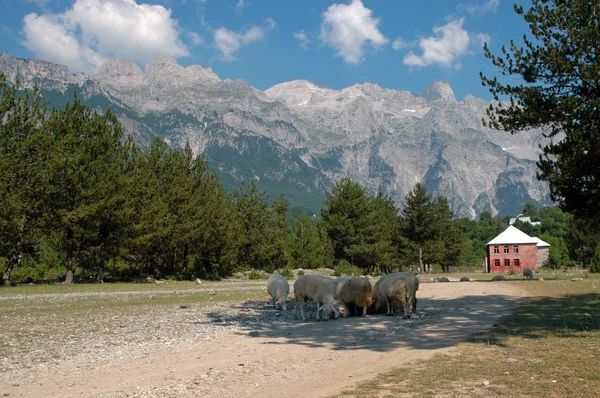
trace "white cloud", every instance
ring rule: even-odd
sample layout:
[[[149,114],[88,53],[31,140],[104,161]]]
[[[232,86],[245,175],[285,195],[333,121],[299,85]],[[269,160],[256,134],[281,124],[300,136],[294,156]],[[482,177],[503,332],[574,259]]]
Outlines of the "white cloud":
[[[242,45],[260,41],[264,39],[268,31],[275,28],[276,24],[274,20],[270,18],[267,18],[265,27],[253,26],[251,27],[243,33],[237,33],[222,27],[216,30],[214,36],[215,45],[221,53],[221,59],[228,61],[232,61],[236,59],[234,53],[240,49]]]
[[[195,32],[189,32],[188,35],[193,44],[196,46],[202,45],[204,42],[203,38],[197,33]]]
[[[436,64],[446,67],[460,68],[461,64],[457,62],[458,58],[467,53],[471,42],[469,34],[462,26],[465,19],[457,19],[449,22],[443,26],[435,26],[433,29],[434,36],[419,39],[419,46],[422,51],[422,55],[417,55],[412,51],[404,57],[403,63],[410,66],[424,67]]]
[[[405,41],[400,37],[397,37],[393,42],[392,44],[392,48],[395,50],[399,50],[407,47],[410,46],[410,43]]]
[[[379,30],[377,26],[380,20],[372,16],[372,11],[364,6],[361,0],[352,0],[350,4],[332,4],[323,14],[323,19],[320,38],[323,43],[336,50],[338,56],[341,56],[347,63],[356,64],[362,60],[364,51],[365,43],[369,42],[375,48],[385,45],[388,41]]]
[[[293,34],[294,37],[298,40],[300,47],[305,48],[303,49],[308,49],[308,47],[311,42],[311,41],[306,33],[305,33],[303,29],[302,31],[294,33]]]
[[[60,14],[49,14],[39,15],[32,13],[24,17],[25,46],[38,57],[54,62],[66,64],[73,71],[94,72],[107,58],[127,58],[142,64],[159,55],[184,56],[188,54],[186,46],[180,41],[177,22],[171,18],[171,11],[160,5],[139,4],[134,0],[75,0],[73,7]]]
[[[462,3],[457,6],[457,10],[461,11],[465,11],[468,13],[475,15],[484,15],[484,14],[496,12],[500,4],[500,0],[488,0],[484,2],[472,3]]]
[[[475,33],[471,34],[471,40],[473,41],[479,51],[480,50],[482,49],[485,43],[489,43],[491,42],[491,38],[488,34],[482,33]]]

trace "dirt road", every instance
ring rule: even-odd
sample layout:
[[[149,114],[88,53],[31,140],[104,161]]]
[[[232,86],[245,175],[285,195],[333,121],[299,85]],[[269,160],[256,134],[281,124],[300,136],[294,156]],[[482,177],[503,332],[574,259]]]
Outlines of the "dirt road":
[[[523,293],[511,283],[459,282],[453,283],[422,283],[419,292],[419,316],[406,321],[399,317],[371,316],[316,323],[314,316],[305,322],[293,320],[292,311],[279,314],[263,300],[239,303],[199,304],[176,310],[158,311],[132,317],[107,314],[90,322],[83,320],[79,325],[62,325],[67,336],[55,349],[65,348],[43,361],[36,361],[30,350],[39,350],[38,356],[44,357],[44,347],[32,344],[20,358],[8,357],[1,362],[0,393],[12,397],[319,397],[333,394],[394,367],[418,359],[427,359],[437,352],[450,349],[469,335],[489,327],[502,316],[508,314],[523,297]],[[51,328],[48,336],[58,333],[56,328]]]

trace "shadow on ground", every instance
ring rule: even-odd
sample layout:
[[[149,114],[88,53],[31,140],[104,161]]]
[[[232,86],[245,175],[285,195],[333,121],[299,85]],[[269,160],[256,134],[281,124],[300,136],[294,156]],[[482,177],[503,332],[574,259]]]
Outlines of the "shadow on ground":
[[[532,298],[518,307],[512,316],[506,318],[499,327],[488,334],[477,334],[471,337],[468,341],[479,342],[492,342],[497,345],[503,345],[506,338],[510,335],[518,335],[525,338],[538,339],[550,336],[564,338],[581,337],[583,332],[600,331],[600,294],[572,294],[567,296],[557,297],[546,297]]]
[[[380,352],[386,352],[400,348],[432,350],[453,346],[473,334],[481,332],[498,321],[501,317],[511,313],[521,300],[518,298],[501,295],[483,295],[448,299],[424,298],[419,300],[418,315],[406,320],[399,316],[372,315],[365,317],[351,317],[343,319],[317,322],[310,303],[305,307],[306,321],[293,319],[293,302],[289,303],[288,312],[278,311],[264,301],[248,301],[239,305],[240,312],[237,316],[216,312],[208,313],[208,323],[228,327],[236,326],[241,329],[240,334],[263,340],[265,344],[287,345],[293,344],[311,347],[327,347],[334,350],[370,350]]]

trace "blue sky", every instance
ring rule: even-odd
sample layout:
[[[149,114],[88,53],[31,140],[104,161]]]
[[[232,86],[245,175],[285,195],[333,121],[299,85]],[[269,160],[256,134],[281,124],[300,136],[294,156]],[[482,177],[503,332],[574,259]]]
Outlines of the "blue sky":
[[[81,70],[92,74],[104,60],[112,58],[128,58],[143,66],[156,55],[167,54],[176,57],[181,65],[199,64],[213,69],[221,78],[242,79],[263,90],[283,81],[305,79],[337,89],[365,82],[376,83],[383,87],[421,93],[434,80],[448,80],[459,100],[469,93],[490,100],[488,90],[480,85],[479,72],[492,74],[496,71],[483,54],[482,42],[487,40],[493,52],[499,53],[501,46],[521,37],[527,30],[526,24],[513,10],[513,0],[425,0],[417,1],[393,0],[0,0],[0,51],[24,58],[37,58],[68,65],[72,73]],[[527,0],[516,1],[528,6]]]

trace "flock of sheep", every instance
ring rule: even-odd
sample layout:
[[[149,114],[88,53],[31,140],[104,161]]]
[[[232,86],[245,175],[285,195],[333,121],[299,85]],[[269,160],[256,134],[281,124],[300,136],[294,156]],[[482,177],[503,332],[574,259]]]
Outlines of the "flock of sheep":
[[[341,316],[346,317],[352,314],[365,316],[369,313],[379,313],[385,309],[386,316],[392,316],[394,312],[394,305],[399,303],[404,313],[404,318],[410,318],[411,312],[416,314],[417,301],[416,296],[419,286],[419,279],[411,272],[397,272],[382,276],[372,287],[369,277],[358,277],[352,278],[340,277],[333,279],[316,275],[302,275],[294,282],[294,293],[295,303],[294,318],[298,319],[298,310],[300,310],[302,319],[306,320],[304,312],[304,301],[313,301],[317,307],[316,320],[337,319]],[[267,282],[267,292],[272,298],[274,308],[278,305],[287,312],[286,302],[290,289],[288,281],[281,275],[273,274]]]

